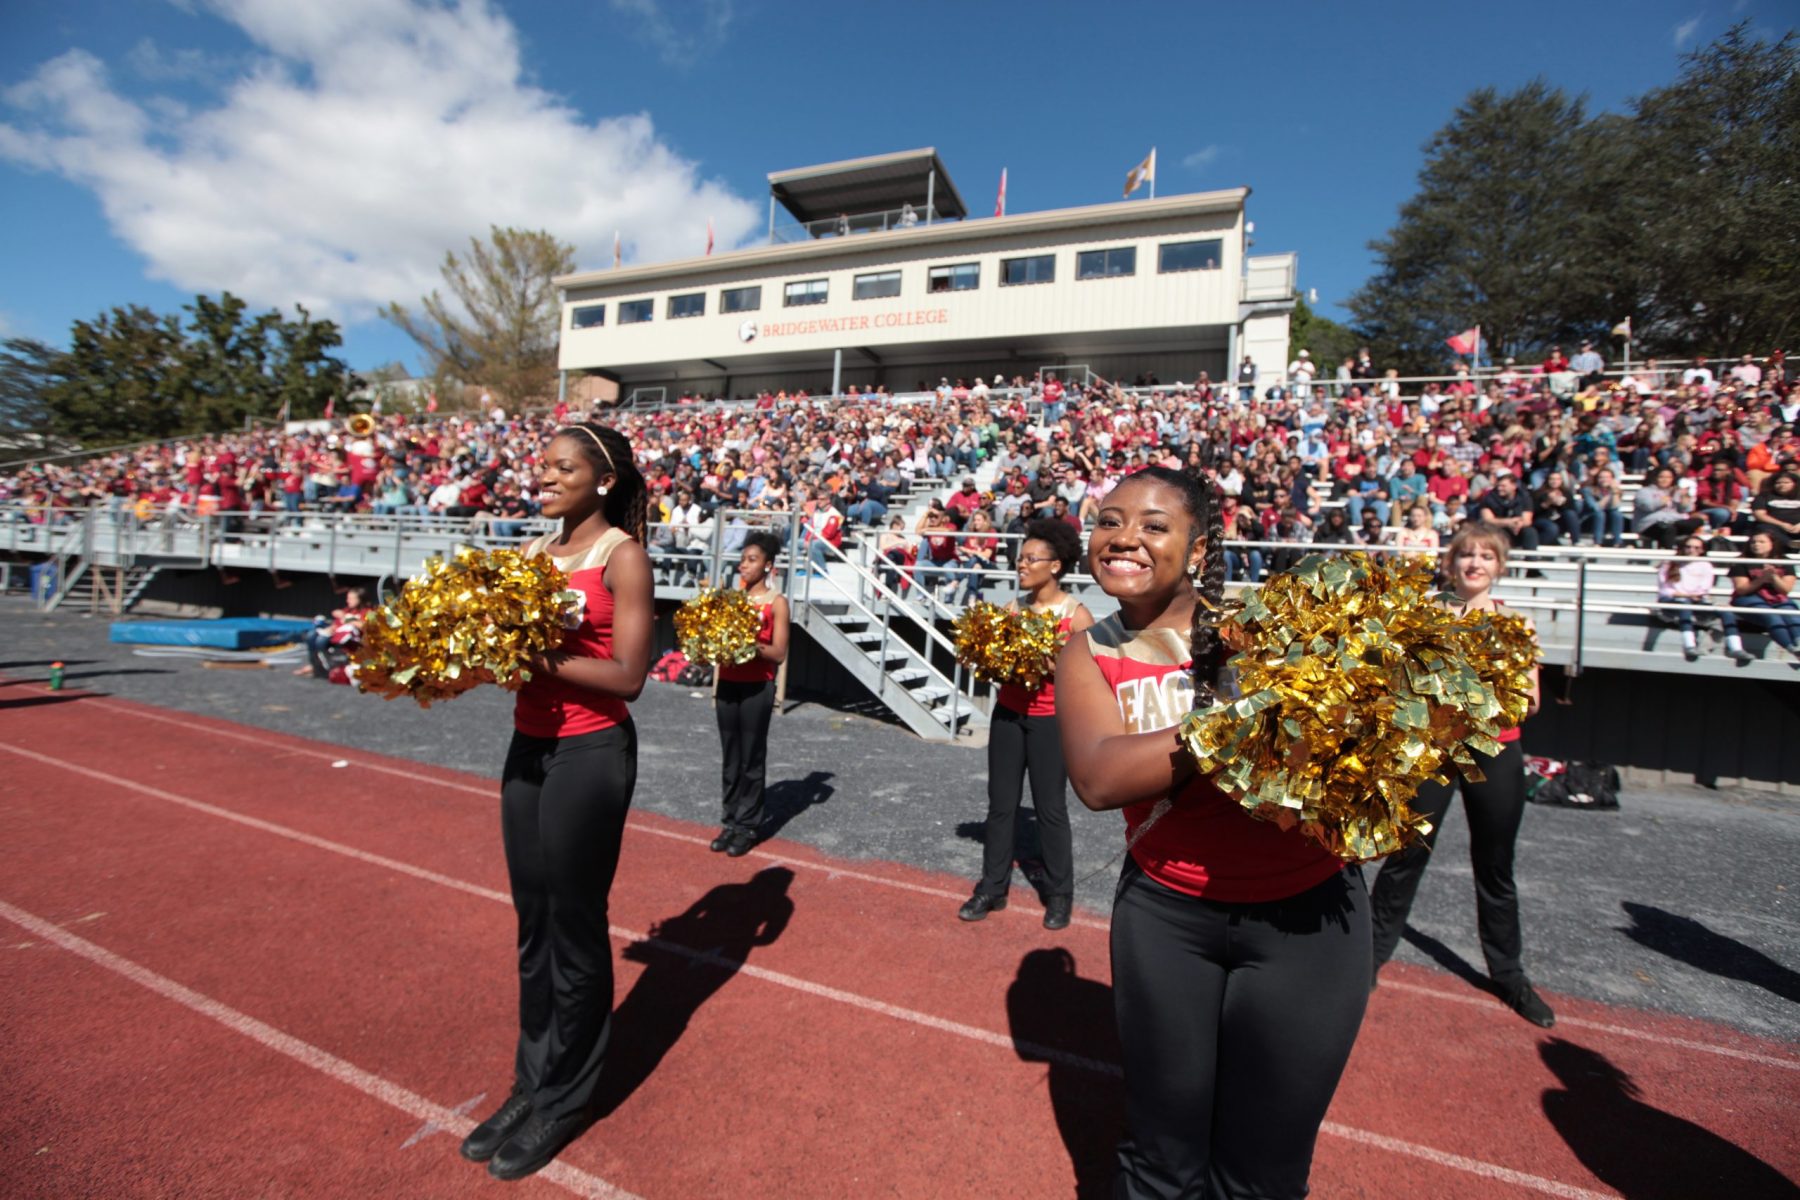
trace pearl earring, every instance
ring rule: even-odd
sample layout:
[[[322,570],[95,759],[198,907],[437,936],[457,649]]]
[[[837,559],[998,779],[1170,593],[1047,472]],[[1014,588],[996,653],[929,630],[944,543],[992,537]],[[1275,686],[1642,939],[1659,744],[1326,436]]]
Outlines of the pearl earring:
[[[604,486],[601,486],[596,489],[596,495],[603,497],[608,494],[608,488]]]

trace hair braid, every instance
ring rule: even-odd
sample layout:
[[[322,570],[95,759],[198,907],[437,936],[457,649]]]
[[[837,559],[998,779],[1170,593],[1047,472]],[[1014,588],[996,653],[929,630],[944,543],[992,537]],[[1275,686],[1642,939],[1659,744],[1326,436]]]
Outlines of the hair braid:
[[[571,439],[582,451],[599,474],[613,474],[616,483],[601,500],[601,511],[609,523],[623,530],[641,543],[647,545],[648,505],[648,485],[636,461],[633,447],[625,435],[613,428],[594,420],[569,428],[582,434]]]
[[[1199,601],[1195,608],[1191,637],[1192,666],[1196,707],[1214,700],[1227,655],[1216,624],[1224,597],[1226,562],[1221,498],[1215,484],[1203,479],[1200,485],[1205,500],[1204,531],[1205,549],[1197,581]]]

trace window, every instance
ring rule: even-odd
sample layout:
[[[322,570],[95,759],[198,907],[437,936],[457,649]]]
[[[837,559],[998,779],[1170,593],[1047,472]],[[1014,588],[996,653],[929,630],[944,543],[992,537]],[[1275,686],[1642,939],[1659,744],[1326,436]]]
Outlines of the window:
[[[651,321],[653,317],[653,301],[646,299],[642,300],[621,301],[618,306],[618,324],[623,325]]]
[[[1222,240],[1211,239],[1200,241],[1162,244],[1159,248],[1159,272],[1164,273],[1220,269]]]
[[[1004,260],[1001,265],[1001,286],[1008,286],[1054,282],[1055,275],[1055,255],[1042,255]]]
[[[759,310],[761,301],[761,286],[751,286],[721,291],[720,312],[729,313]]]
[[[789,307],[827,303],[828,296],[828,281],[823,279],[788,283],[785,287],[785,305]]]
[[[901,273],[897,270],[859,275],[855,277],[853,285],[853,300],[863,300],[899,296],[901,289]]]
[[[590,328],[604,325],[606,306],[602,304],[581,305],[572,309],[570,324],[572,329]]]
[[[705,312],[705,293],[693,293],[671,296],[668,301],[668,318],[672,320],[681,318],[702,316]]]
[[[936,293],[978,289],[979,285],[979,263],[968,263],[930,268],[928,276],[928,292]]]
[[[1087,279],[1135,275],[1135,247],[1120,247],[1102,250],[1083,251],[1077,254],[1077,279]]]

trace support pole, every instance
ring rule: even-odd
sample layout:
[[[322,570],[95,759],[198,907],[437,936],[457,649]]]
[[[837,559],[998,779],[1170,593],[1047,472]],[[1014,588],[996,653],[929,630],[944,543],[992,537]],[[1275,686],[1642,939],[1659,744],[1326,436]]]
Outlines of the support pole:
[[[843,358],[843,352],[841,348],[834,351],[834,357],[832,387],[832,397],[834,401],[841,397],[841,377]]]
[[[935,216],[935,166],[933,166],[928,175],[928,187],[925,223],[931,224]]]
[[[774,230],[775,222],[776,200],[773,191],[771,191],[769,202],[768,233],[768,241],[770,245],[774,244]]]

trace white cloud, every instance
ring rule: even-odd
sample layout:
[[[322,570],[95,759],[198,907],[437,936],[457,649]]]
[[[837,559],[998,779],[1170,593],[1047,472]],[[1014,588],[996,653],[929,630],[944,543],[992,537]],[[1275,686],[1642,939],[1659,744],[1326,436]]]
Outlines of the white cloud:
[[[96,192],[113,232],[147,259],[149,275],[188,290],[231,290],[257,304],[305,303],[314,311],[356,320],[388,300],[412,301],[435,286],[442,254],[497,225],[546,229],[574,245],[583,268],[609,263],[614,229],[623,230],[629,259],[648,261],[699,254],[711,216],[723,247],[740,242],[758,226],[759,210],[662,144],[647,113],[588,119],[524,79],[516,29],[488,0],[460,0],[453,8],[423,0],[211,0],[212,9],[247,34],[260,54],[206,105],[187,108],[164,97],[129,98],[113,86],[105,63],[80,49],[63,54],[2,95],[16,112],[0,124],[0,160],[61,175]],[[212,61],[134,50],[136,66],[213,66]]]
[[[702,57],[723,45],[734,15],[732,0],[701,0],[693,7],[695,20],[678,23],[666,9],[669,0],[610,0],[611,8],[634,19],[640,37],[655,47],[666,64],[685,69]]]
[[[1205,168],[1215,162],[1221,153],[1221,148],[1215,144],[1210,144],[1188,154],[1181,160],[1184,167],[1193,170]]]
[[[1673,44],[1676,49],[1680,49],[1693,38],[1702,20],[1702,15],[1697,15],[1677,25],[1674,30],[1673,37]]]

